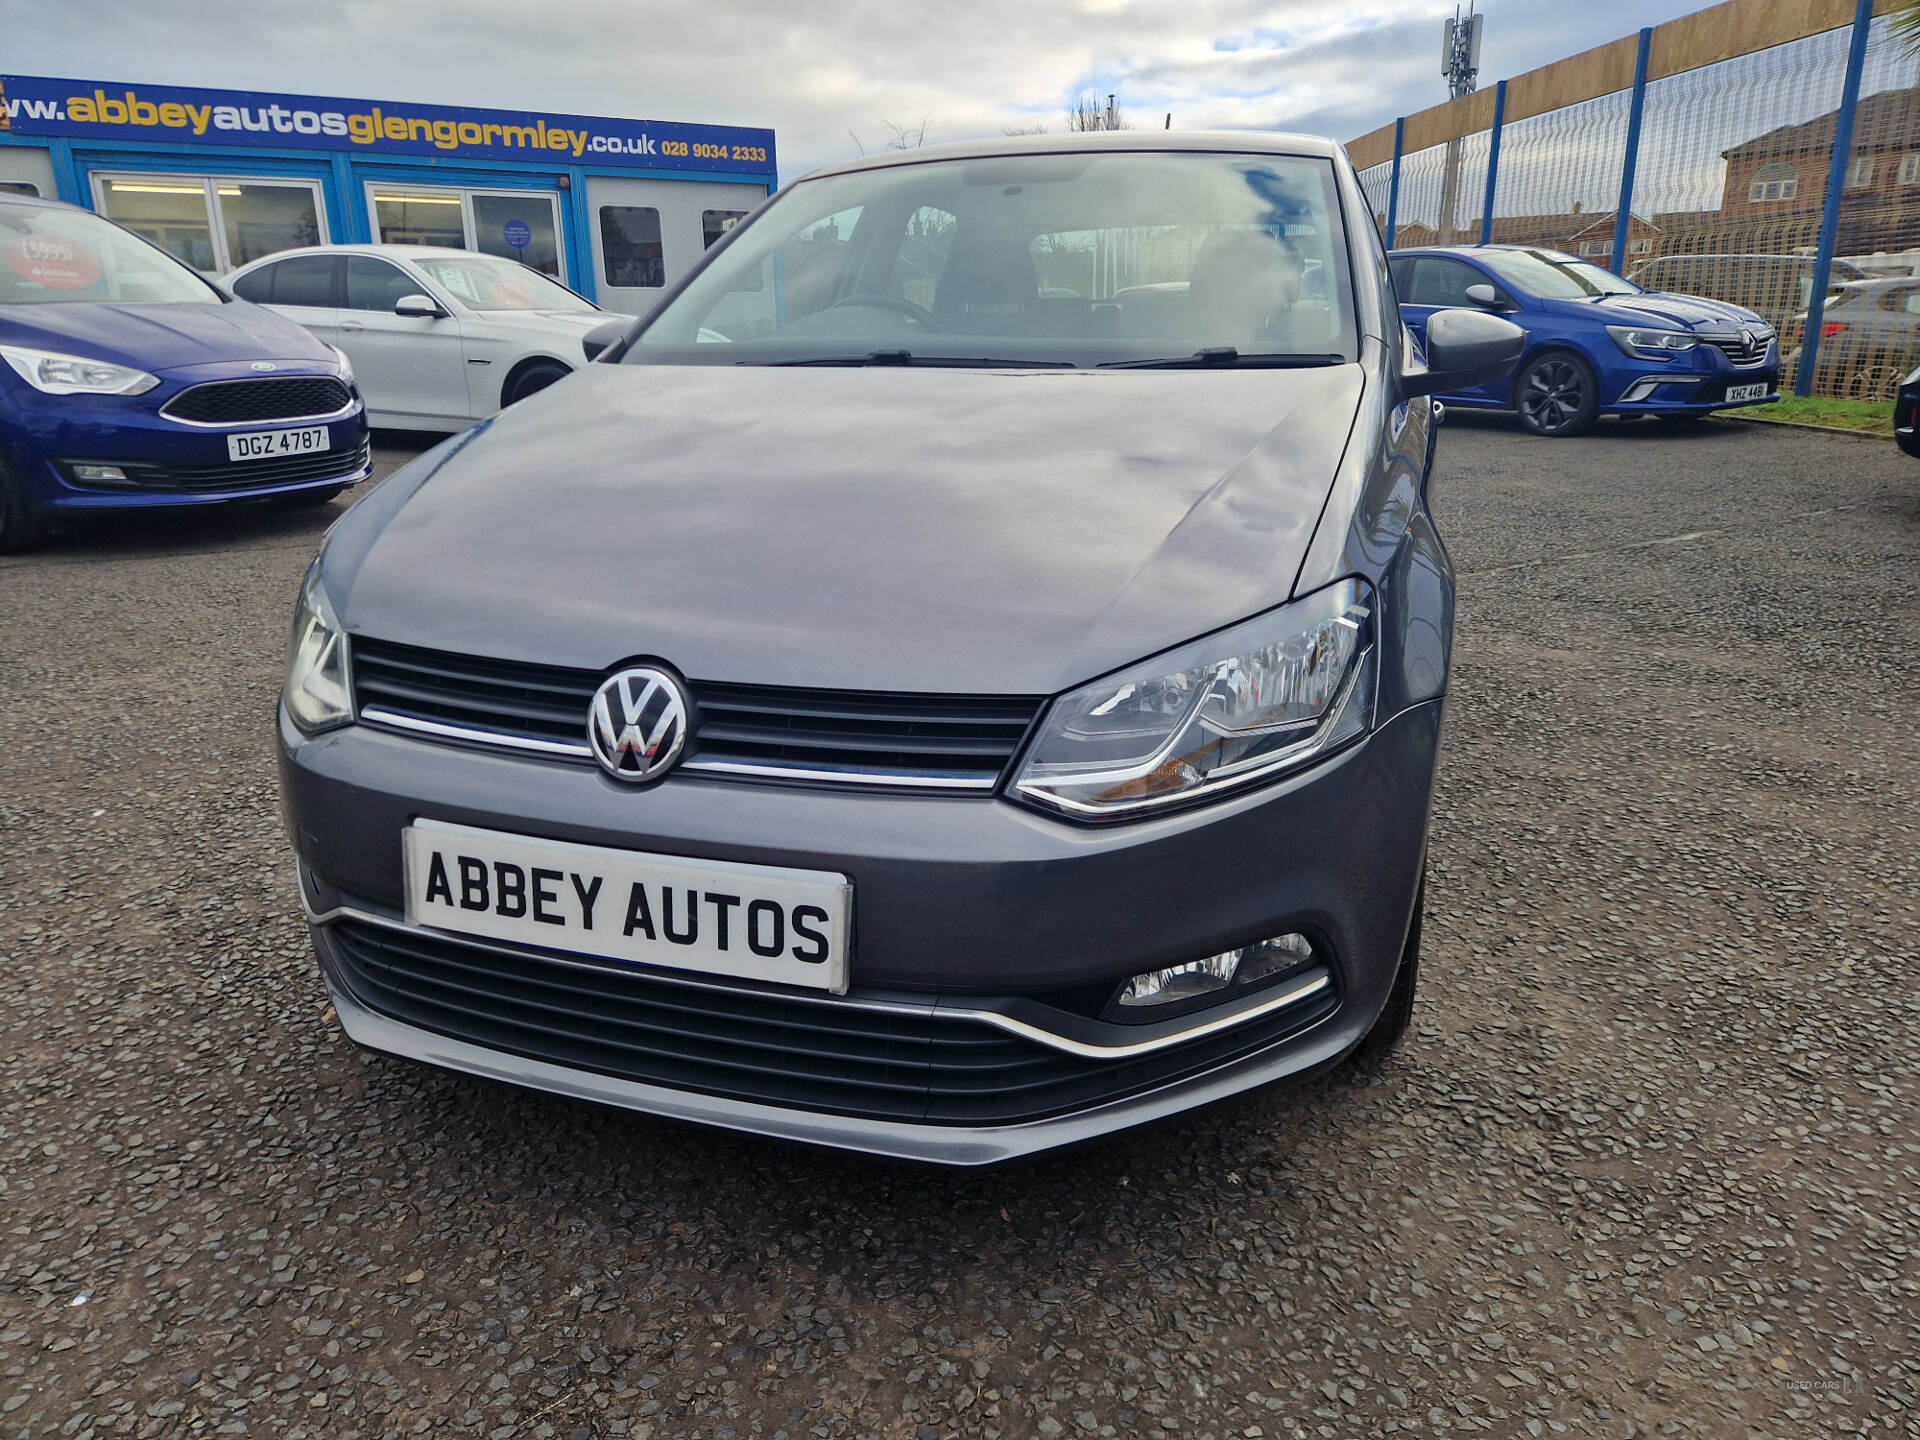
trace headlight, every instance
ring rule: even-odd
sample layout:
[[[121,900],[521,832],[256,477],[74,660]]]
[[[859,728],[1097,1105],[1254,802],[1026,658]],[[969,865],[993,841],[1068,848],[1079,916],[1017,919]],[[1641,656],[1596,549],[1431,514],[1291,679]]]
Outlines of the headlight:
[[[1061,696],[1050,707],[1041,733],[1013,782],[1014,793],[1027,801],[1086,819],[1124,818],[1250,784],[1313,761],[1372,728],[1375,684],[1375,599],[1371,586],[1348,579],[1262,616]]]
[[[353,722],[353,717],[347,640],[321,585],[319,575],[320,565],[317,559],[308,571],[302,587],[292,630],[283,699],[289,713],[302,732],[312,735]]]
[[[340,379],[350,387],[356,382],[351,360],[348,355],[337,346],[330,347],[335,356],[340,369]]]
[[[1699,342],[1692,333],[1677,330],[1610,325],[1606,327],[1608,333],[1625,353],[1644,358],[1666,359],[1677,353],[1692,349]]]
[[[18,347],[0,345],[0,356],[23,378],[37,389],[49,394],[139,395],[160,384],[157,377],[133,368],[91,359]]]

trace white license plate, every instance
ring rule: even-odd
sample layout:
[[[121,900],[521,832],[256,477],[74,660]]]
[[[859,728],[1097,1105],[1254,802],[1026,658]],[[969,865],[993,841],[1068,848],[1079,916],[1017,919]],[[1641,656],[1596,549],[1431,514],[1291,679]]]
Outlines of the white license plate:
[[[1765,382],[1728,386],[1725,393],[1725,399],[1730,402],[1738,402],[1762,398],[1771,392],[1769,385]]]
[[[715,862],[552,841],[423,819],[403,829],[406,919],[411,923],[453,932],[609,959],[844,993],[847,989],[852,888],[845,876],[833,873]]]
[[[325,426],[288,430],[234,434],[227,437],[230,462],[324,452],[330,448],[330,430]]]

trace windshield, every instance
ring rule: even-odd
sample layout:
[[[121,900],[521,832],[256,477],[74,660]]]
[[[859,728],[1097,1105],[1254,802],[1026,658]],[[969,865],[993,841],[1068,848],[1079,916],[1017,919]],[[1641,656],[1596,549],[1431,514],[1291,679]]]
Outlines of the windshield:
[[[1331,363],[1353,357],[1355,325],[1332,167],[1325,159],[1198,152],[1078,152],[912,163],[800,182],[739,231],[684,291],[660,310],[624,357],[625,363],[1002,363],[1093,366],[1222,351]]]
[[[0,304],[99,303],[221,303],[221,296],[189,267],[111,223],[83,210],[9,204],[0,207]]]
[[[1543,250],[1486,250],[1477,251],[1474,257],[1515,289],[1538,298],[1557,299],[1578,299],[1592,296],[1642,293],[1640,287],[1594,264],[1555,252]]]
[[[575,293],[525,265],[501,258],[478,255],[409,257],[436,284],[474,311],[593,311],[597,308]]]

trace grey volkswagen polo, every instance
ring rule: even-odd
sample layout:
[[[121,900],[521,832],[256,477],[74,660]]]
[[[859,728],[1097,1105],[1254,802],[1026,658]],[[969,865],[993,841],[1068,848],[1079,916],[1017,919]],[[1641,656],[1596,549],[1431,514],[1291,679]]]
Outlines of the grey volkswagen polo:
[[[406,465],[336,524],[300,591],[277,734],[287,822],[325,983],[346,1034],[370,1049],[533,1088],[749,1132],[953,1165],[986,1164],[1145,1122],[1394,1042],[1413,1004],[1429,801],[1448,674],[1453,576],[1424,499],[1435,434],[1431,394],[1497,379],[1518,359],[1520,332],[1484,312],[1435,315],[1424,355],[1403,332],[1368,204],[1339,147],[1303,136],[1118,133],[915,150],[823,171],[783,190],[577,376]]]

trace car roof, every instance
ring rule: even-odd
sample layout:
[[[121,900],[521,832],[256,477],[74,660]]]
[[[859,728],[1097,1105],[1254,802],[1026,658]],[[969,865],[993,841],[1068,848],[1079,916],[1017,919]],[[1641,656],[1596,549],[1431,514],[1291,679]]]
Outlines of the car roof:
[[[236,272],[296,256],[346,254],[372,255],[395,259],[417,259],[439,257],[456,257],[473,258],[486,253],[452,247],[394,244],[340,243],[296,247],[280,250],[236,268]]]
[[[1486,244],[1475,243],[1471,244],[1411,246],[1389,250],[1389,257],[1416,255],[1444,255],[1470,259],[1476,252],[1497,251],[1538,253],[1576,260],[1581,258],[1549,246],[1511,243],[1496,243]]]
[[[959,159],[1010,157],[1029,154],[1124,152],[1220,152],[1301,156],[1330,158],[1342,150],[1337,143],[1325,137],[1283,132],[1122,130],[1057,135],[1039,134],[929,146],[868,156],[810,172],[803,180],[923,163]]]
[[[78,209],[84,208],[50,197],[27,195],[9,191],[0,191],[0,204],[37,208],[51,208]]]

